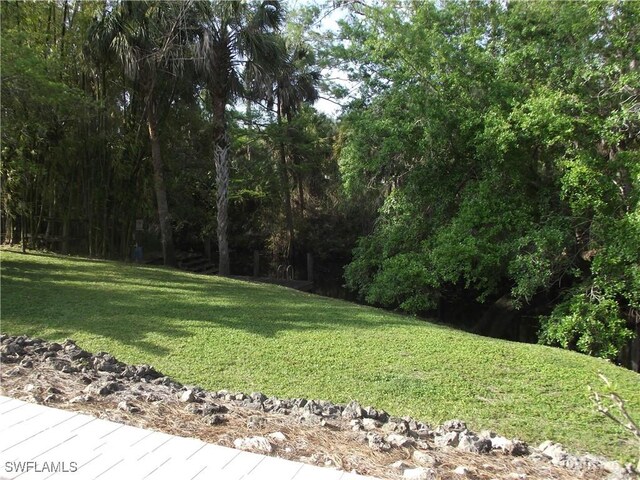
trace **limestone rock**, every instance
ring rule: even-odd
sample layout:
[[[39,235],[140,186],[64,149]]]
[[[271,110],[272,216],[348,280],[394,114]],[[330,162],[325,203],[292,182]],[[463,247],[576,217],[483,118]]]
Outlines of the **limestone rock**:
[[[387,422],[383,424],[382,429],[386,432],[392,432],[402,434],[406,434],[409,430],[408,423],[404,420],[400,418],[396,417],[391,417]]]
[[[451,431],[443,435],[437,436],[434,439],[435,444],[440,447],[450,446],[455,448],[459,442],[459,433],[456,431]]]
[[[277,442],[283,442],[287,440],[287,438],[283,433],[278,431],[279,432],[274,432],[269,434],[268,437],[273,440]]]
[[[413,444],[413,440],[403,435],[395,434],[389,434],[385,437],[385,441],[391,445],[391,446],[399,448],[403,447],[407,447]]]
[[[450,431],[461,432],[468,429],[466,425],[463,421],[457,419],[453,419],[445,422],[442,426],[446,431]]]
[[[118,409],[127,412],[132,413],[136,413],[140,412],[140,409],[136,406],[130,403],[125,400],[119,402],[117,406]]]
[[[209,424],[210,425],[218,425],[223,423],[227,420],[225,416],[217,414],[212,414],[214,415],[209,415],[204,417],[205,422]]]
[[[247,422],[247,427],[251,429],[258,429],[262,428],[267,425],[267,421],[265,418],[258,415],[252,415],[248,417]]]
[[[180,400],[181,402],[190,403],[195,401],[195,396],[193,390],[189,389],[190,390],[185,390],[180,396]]]
[[[73,397],[67,402],[71,404],[78,403],[85,403],[89,402],[93,400],[92,396],[88,394],[84,394]]]
[[[470,471],[467,467],[463,466],[458,466],[454,471],[455,474],[463,476],[468,476],[470,472]]]
[[[413,461],[423,466],[431,467],[435,466],[437,462],[434,457],[419,450],[415,450],[412,455]]]
[[[405,469],[403,473],[403,479],[408,480],[434,480],[436,477],[435,470],[428,468],[419,467],[417,468],[409,469]]]
[[[311,425],[322,425],[323,421],[323,419],[320,415],[314,414],[310,412],[305,410],[299,418],[299,422],[304,424]]]
[[[267,399],[266,395],[260,392],[252,392],[250,396],[253,402],[262,403]]]
[[[388,443],[384,441],[383,437],[377,433],[369,432],[366,436],[367,442],[370,448],[376,451],[389,451],[391,447]]]
[[[273,451],[273,447],[267,438],[260,436],[241,438],[234,440],[234,444],[235,448],[242,450],[258,452],[266,453],[270,453]]]
[[[360,419],[365,416],[365,412],[357,401],[352,401],[346,406],[342,412],[342,417],[349,420],[354,419]]]
[[[370,431],[380,427],[382,424],[378,421],[372,418],[363,418],[361,422],[362,428],[367,431]]]

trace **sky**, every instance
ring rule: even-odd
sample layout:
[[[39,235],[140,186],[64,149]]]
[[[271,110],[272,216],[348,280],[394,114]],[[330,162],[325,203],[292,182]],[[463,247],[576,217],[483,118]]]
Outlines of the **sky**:
[[[337,33],[339,29],[338,21],[346,16],[346,10],[343,8],[335,8],[326,16],[321,19],[319,26],[319,31],[324,32],[332,31]],[[333,118],[340,114],[342,108],[332,101],[321,98],[313,105],[317,110]],[[345,80],[336,82],[352,88],[352,84],[346,78],[346,73],[332,69],[325,69],[321,72],[325,78],[344,78]],[[288,8],[292,10],[300,6],[319,4],[319,0],[288,0],[284,2]],[[330,95],[326,92],[321,95],[325,96]]]

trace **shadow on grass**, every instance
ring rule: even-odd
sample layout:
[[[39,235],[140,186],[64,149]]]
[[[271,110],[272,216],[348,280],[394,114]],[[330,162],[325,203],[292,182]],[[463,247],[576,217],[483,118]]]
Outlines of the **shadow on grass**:
[[[372,329],[409,320],[400,317],[396,319],[346,302],[308,295],[282,288],[214,277],[199,277],[164,268],[144,267],[73,258],[65,259],[65,264],[52,264],[23,257],[18,260],[4,260],[2,271],[2,311],[5,319],[36,331],[43,326],[55,331],[56,335],[73,337],[74,332],[81,331],[110,338],[155,354],[167,354],[170,350],[146,338],[152,337],[188,338],[196,336],[203,340],[218,328],[230,328],[265,337],[275,337],[285,331],[299,331],[333,329]]]

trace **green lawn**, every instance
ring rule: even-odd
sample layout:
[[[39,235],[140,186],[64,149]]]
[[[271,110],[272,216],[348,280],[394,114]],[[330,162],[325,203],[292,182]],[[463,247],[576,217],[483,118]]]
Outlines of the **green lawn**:
[[[628,461],[637,452],[620,427],[595,414],[588,397],[587,385],[600,386],[596,373],[601,372],[616,384],[636,418],[640,417],[640,375],[597,359],[558,349],[486,338],[375,309],[277,287],[185,273],[174,270],[40,254],[21,254],[2,250],[2,333],[33,335],[52,340],[72,338],[89,351],[108,351],[126,363],[149,363],[183,383],[194,383],[210,389],[227,389],[287,397],[307,397],[343,402],[353,399],[401,415],[409,414],[430,423],[461,417],[475,430],[490,429],[534,443],[549,439],[562,442],[576,452],[588,451]]]

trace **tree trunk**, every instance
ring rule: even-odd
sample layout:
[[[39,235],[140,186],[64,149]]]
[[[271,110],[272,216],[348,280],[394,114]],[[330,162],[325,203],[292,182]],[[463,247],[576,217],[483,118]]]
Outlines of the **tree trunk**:
[[[300,208],[300,214],[302,218],[304,215],[305,208],[304,199],[304,189],[303,185],[302,176],[300,172],[299,171],[296,175],[298,187],[299,204]]]
[[[147,108],[147,114],[149,135],[152,153],[152,159],[154,174],[154,185],[156,196],[161,235],[164,264],[170,266],[175,266],[176,264],[168,206],[165,183],[164,183],[162,163],[160,143],[157,130],[157,121],[155,107],[150,99]]]
[[[214,142],[214,161],[216,172],[216,194],[217,216],[217,232],[219,256],[219,260],[218,267],[219,275],[226,276],[230,275],[230,263],[227,233],[228,219],[228,201],[229,171],[229,152],[230,144],[226,126],[226,103],[224,99],[220,98],[214,98],[213,104]]]
[[[229,174],[229,144],[227,133],[217,139],[214,154],[214,161],[216,170],[217,204],[217,231],[219,254],[219,274],[225,276],[230,275],[230,264],[227,234],[228,216],[228,196]]]
[[[13,237],[14,222],[10,214],[5,209],[5,234],[4,243],[6,244],[13,245],[14,242]]]
[[[22,214],[21,217],[21,249],[22,253],[26,253],[26,239],[27,235],[26,230],[26,222],[24,214]]]
[[[279,150],[279,157],[281,184],[281,187],[283,191],[285,203],[285,215],[287,227],[288,237],[286,252],[287,258],[291,261],[293,257],[294,229],[293,214],[291,202],[291,194],[290,190],[285,147],[284,141],[280,141]],[[277,114],[277,121],[282,135],[282,115],[280,101],[278,97]]]

